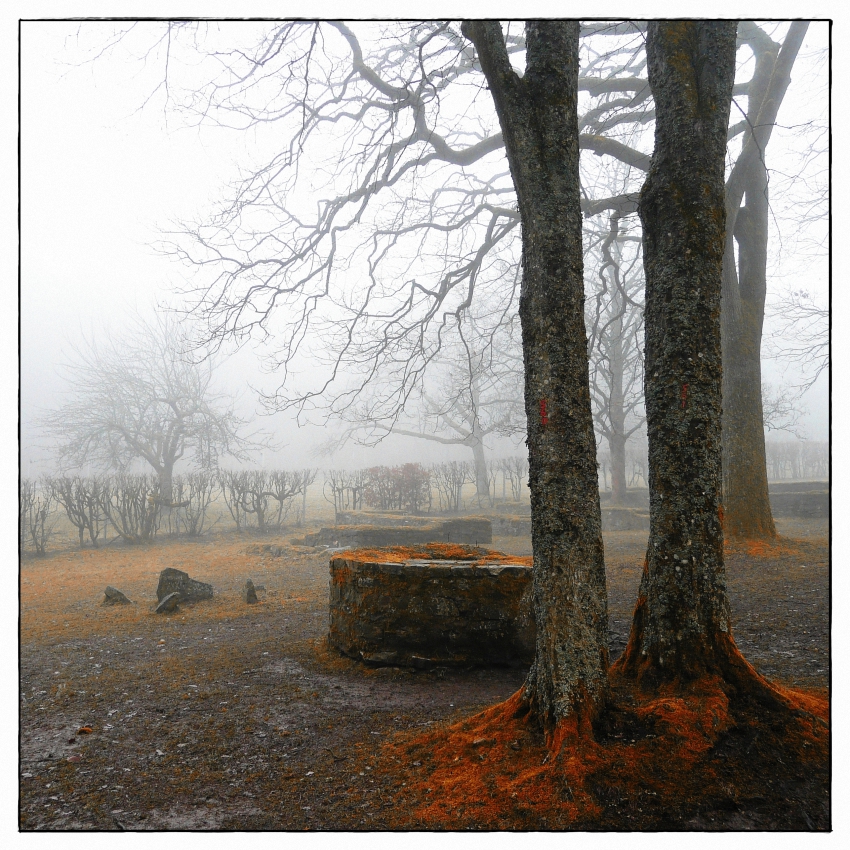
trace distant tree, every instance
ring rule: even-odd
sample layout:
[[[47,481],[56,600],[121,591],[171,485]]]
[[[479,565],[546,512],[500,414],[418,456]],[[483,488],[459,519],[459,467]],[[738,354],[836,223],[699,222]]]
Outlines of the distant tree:
[[[519,501],[521,497],[523,483],[528,475],[528,462],[527,457],[517,456],[500,459],[499,466],[503,476],[503,481],[507,481],[510,485],[511,491],[511,497],[513,501]]]
[[[518,340],[513,339],[513,323],[504,321],[497,330],[482,334],[470,320],[458,322],[456,339],[444,344],[442,354],[433,361],[431,378],[415,391],[398,417],[389,421],[381,414],[382,404],[379,399],[366,401],[341,417],[348,423],[342,437],[328,441],[325,450],[332,451],[349,439],[369,445],[389,434],[411,437],[444,445],[464,446],[471,451],[478,505],[490,502],[492,485],[488,462],[486,440],[493,436],[514,436],[525,431],[525,417],[522,405],[522,355]]]
[[[645,422],[643,407],[643,295],[644,281],[639,248],[640,237],[620,230],[620,212],[614,211],[610,215],[607,227],[589,253],[599,253],[599,260],[593,264],[597,278],[586,303],[587,322],[589,333],[590,384],[595,428],[608,444],[608,456],[611,479],[611,504],[617,505],[625,503],[627,486],[626,465],[626,448],[630,437],[641,429]]]
[[[474,470],[468,462],[451,461],[433,465],[431,469],[431,479],[437,490],[440,509],[456,513],[462,509],[462,493],[464,485],[469,482],[474,483],[476,478]]]
[[[771,341],[769,352],[772,358],[797,364],[801,369],[802,381],[794,387],[793,399],[798,398],[811,388],[825,369],[829,367],[829,307],[818,303],[807,290],[800,289],[785,293],[771,306],[770,313],[778,323],[778,327]]]
[[[142,460],[156,473],[156,497],[163,506],[171,507],[174,470],[178,461],[185,460],[200,469],[215,469],[222,454],[244,459],[250,444],[241,434],[245,422],[236,415],[226,397],[214,390],[214,363],[209,359],[193,363],[186,332],[172,319],[159,315],[151,323],[138,319],[122,337],[106,336],[91,340],[75,351],[75,357],[67,366],[67,402],[43,417],[40,423],[64,468],[80,468],[87,465],[123,471]]]
[[[791,71],[808,27],[808,21],[793,21],[781,45],[770,38],[762,28],[747,20],[739,24],[738,37],[751,51],[756,61],[749,87],[746,113],[729,132],[740,131],[743,144],[726,182],[726,241],[724,261],[722,334],[723,346],[723,499],[727,534],[744,537],[772,537],[776,535],[768,495],[762,405],[761,347],[767,285],[768,229],[770,206],[767,149],[790,78]]]
[[[364,494],[370,478],[370,473],[366,470],[349,471],[336,469],[331,469],[324,472],[323,492],[324,498],[334,506],[335,524],[339,523],[339,516],[341,512],[361,510],[363,506]]]
[[[103,497],[102,505],[108,520],[121,538],[131,544],[141,544],[150,542],[155,538],[159,530],[161,518],[161,501],[156,495],[157,480],[155,476],[120,473],[108,477],[102,491]]]
[[[176,476],[173,482],[173,503],[180,506],[174,517],[175,530],[178,534],[182,532],[191,537],[200,536],[205,529],[209,507],[220,491],[216,474],[210,470],[202,470],[182,475]]]
[[[762,382],[762,403],[764,426],[768,431],[786,431],[796,436],[801,437],[800,419],[806,411],[800,403],[798,394],[790,387],[786,386],[774,387],[770,384]]]

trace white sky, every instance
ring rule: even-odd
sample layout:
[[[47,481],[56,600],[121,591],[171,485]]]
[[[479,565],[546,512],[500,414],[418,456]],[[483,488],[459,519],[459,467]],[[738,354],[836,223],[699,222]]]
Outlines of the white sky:
[[[110,56],[86,66],[68,65],[80,59],[75,46],[76,22],[26,22],[22,29],[21,95],[22,175],[21,399],[24,427],[34,410],[52,404],[62,384],[56,365],[66,359],[72,343],[81,333],[114,324],[131,309],[148,310],[155,302],[169,299],[169,285],[179,281],[180,270],[148,246],[171,219],[193,219],[206,204],[220,197],[222,186],[246,152],[246,137],[237,131],[185,128],[177,117],[163,113],[161,96],[141,112],[137,110],[158,79]],[[824,375],[805,401],[811,412],[804,423],[810,439],[827,439],[827,383]],[[323,436],[314,429],[293,430],[288,416],[280,415],[263,425],[277,430],[292,451],[300,455]],[[245,374],[258,376],[250,352],[244,352],[221,373],[229,388],[244,384]],[[790,87],[779,121],[806,109],[807,90],[813,81]],[[410,440],[398,439],[382,447],[379,460],[355,459],[365,464],[407,457],[412,449]],[[824,262],[816,275],[804,267],[805,286],[825,297],[826,278]],[[44,453],[30,449],[31,433],[25,426],[23,445],[25,470]],[[254,396],[246,389],[239,394],[246,414],[256,409]],[[775,364],[765,362],[766,379],[778,384],[782,380]],[[439,450],[419,441],[414,449],[436,459]],[[786,280],[799,284],[793,262],[786,266]],[[802,52],[818,39],[813,27]],[[103,29],[105,36],[110,24],[82,24]],[[780,146],[774,138],[768,154]]]

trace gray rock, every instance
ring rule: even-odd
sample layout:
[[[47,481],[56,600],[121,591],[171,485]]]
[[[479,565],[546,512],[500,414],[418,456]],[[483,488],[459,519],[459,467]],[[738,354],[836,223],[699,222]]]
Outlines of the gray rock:
[[[181,601],[179,592],[173,592],[164,597],[159,603],[155,609],[155,613],[160,614],[167,613],[171,613],[177,610],[178,603]]]
[[[107,586],[105,589],[105,597],[102,603],[104,605],[114,605],[118,604],[122,605],[131,604],[131,601],[119,590],[111,586]]]
[[[255,587],[251,579],[248,579],[243,589],[242,594],[244,601],[249,604],[257,603],[258,599]]]
[[[212,585],[191,579],[185,572],[172,568],[166,568],[161,572],[157,592],[157,598],[161,603],[165,597],[173,593],[178,593],[181,602],[194,602],[213,598],[213,589]]]

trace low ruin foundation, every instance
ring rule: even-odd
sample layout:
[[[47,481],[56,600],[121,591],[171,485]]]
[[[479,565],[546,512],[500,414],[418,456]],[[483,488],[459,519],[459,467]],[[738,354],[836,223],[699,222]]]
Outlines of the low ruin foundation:
[[[526,666],[533,660],[535,635],[530,603],[531,572],[530,560],[467,547],[431,545],[420,551],[393,550],[349,552],[333,557],[330,562],[330,644],[344,654],[372,664],[424,668],[437,666],[480,665]]]

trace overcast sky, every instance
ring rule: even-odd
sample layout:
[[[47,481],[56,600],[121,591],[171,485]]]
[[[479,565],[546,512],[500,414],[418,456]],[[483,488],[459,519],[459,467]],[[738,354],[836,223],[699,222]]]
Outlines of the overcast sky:
[[[217,193],[219,170],[227,169],[232,157],[189,132],[162,134],[162,116],[127,117],[139,94],[119,74],[77,71],[60,80],[53,61],[62,41],[41,24],[39,49],[22,54],[22,217],[24,224],[21,275],[22,401],[26,409],[51,395],[57,387],[55,368],[66,340],[95,322],[108,322],[132,305],[147,306],[166,288],[172,271],[145,248],[160,216],[176,216]],[[69,1],[13,0],[0,9],[5,122],[3,183],[4,285],[10,291],[17,274],[17,138],[17,17],[115,14],[119,4]],[[850,18],[841,3],[810,0],[803,8],[797,0],[748,3],[746,13],[752,16],[794,17],[801,14],[838,18],[834,32],[834,78],[840,82],[833,93],[833,183],[844,189],[850,180],[847,153],[847,98],[841,90],[850,73],[847,34]],[[840,265],[832,301],[833,325],[834,414],[839,438],[834,445],[834,509],[839,517],[847,509],[842,474],[848,461],[845,445],[847,406],[842,390],[847,374],[849,291]],[[188,15],[287,15],[343,16],[352,12],[351,4],[245,0],[238,4],[209,0],[183,0],[179,12]],[[14,563],[12,522],[17,508],[12,486],[17,474],[15,372],[9,364],[3,373],[7,453],[3,453],[7,503],[3,511],[9,563]],[[435,0],[428,7],[428,15],[509,15],[517,13],[516,2],[442,3]],[[6,364],[16,363],[16,313],[11,307],[1,315],[0,354]],[[15,653],[5,653],[3,704],[9,717],[17,710]],[[848,219],[846,192],[837,192],[833,199],[834,232],[840,253]],[[364,3],[355,6],[361,15],[417,14],[402,3]],[[850,638],[850,629],[839,616],[833,624],[833,660],[840,665]],[[673,16],[683,13],[680,2],[645,2],[630,14]],[[10,836],[14,829],[17,773],[11,769],[4,774]],[[141,1],[130,4],[134,14],[173,15],[174,3]],[[8,593],[3,611],[8,645],[15,646],[16,595]],[[837,611],[846,602],[850,588],[844,570],[834,571],[832,590]],[[739,1],[699,5],[700,14],[735,16],[742,10]],[[813,438],[823,439],[827,396],[824,384],[809,404],[819,411],[821,425],[811,428]],[[527,2],[522,13],[563,14],[563,5]],[[845,760],[836,741],[836,788],[846,787]],[[849,544],[843,523],[834,524],[834,551],[844,552]],[[15,735],[6,735],[6,764],[12,769],[17,761]],[[845,687],[838,676],[833,683],[833,697],[841,704]],[[836,807],[835,827],[845,823],[846,814]],[[672,847],[661,835],[652,842]],[[551,835],[552,846],[563,839]]]
[[[112,327],[133,309],[146,312],[158,301],[170,300],[172,286],[180,280],[180,270],[149,247],[161,228],[176,219],[191,219],[221,195],[221,188],[247,154],[248,141],[243,133],[206,128],[186,129],[177,118],[163,113],[161,97],[139,110],[155,79],[111,55],[84,66],[76,42],[77,27],[102,27],[105,35],[110,24],[29,21],[22,26],[21,87],[21,220],[22,224],[21,343],[21,402],[24,427],[23,460],[25,472],[42,453],[31,450],[28,423],[34,410],[54,404],[63,382],[56,366],[67,358],[76,339],[101,327]],[[796,123],[815,95],[825,96],[825,81],[802,71],[800,59],[779,122]],[[827,261],[795,265],[792,257],[784,264],[785,278],[771,283],[775,289],[793,283],[804,286],[826,301]],[[230,390],[240,389],[242,409],[251,413],[257,406],[244,378],[261,382],[252,353],[244,352],[221,373]],[[289,446],[285,457],[311,462],[305,451],[323,436],[314,429],[294,430],[288,417],[280,415],[267,422]],[[804,423],[809,439],[827,438],[827,383],[825,375],[805,400],[810,412]],[[427,461],[438,457],[439,450],[398,438],[362,464],[408,460],[413,448]],[[803,50],[825,42],[825,25],[813,25]],[[765,379],[778,384],[783,380],[775,363],[765,363]],[[347,452],[338,462],[362,461]]]

